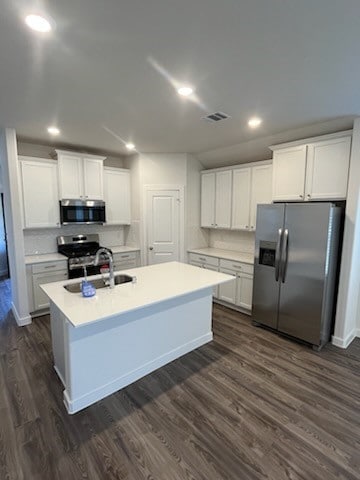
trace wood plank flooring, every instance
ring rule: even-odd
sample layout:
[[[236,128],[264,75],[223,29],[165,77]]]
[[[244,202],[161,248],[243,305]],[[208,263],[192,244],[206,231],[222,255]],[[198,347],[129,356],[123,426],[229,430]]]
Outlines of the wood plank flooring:
[[[67,414],[62,402],[62,386],[53,370],[50,343],[49,318],[45,316],[35,320],[30,327],[17,328],[5,297],[9,282],[1,282],[0,287],[0,479],[53,480],[103,479],[154,480],[245,480],[249,479],[290,480],[360,479],[360,338],[345,351],[327,345],[321,353],[251,325],[248,317],[219,306],[214,307],[214,341],[153,373],[121,391],[73,416]]]

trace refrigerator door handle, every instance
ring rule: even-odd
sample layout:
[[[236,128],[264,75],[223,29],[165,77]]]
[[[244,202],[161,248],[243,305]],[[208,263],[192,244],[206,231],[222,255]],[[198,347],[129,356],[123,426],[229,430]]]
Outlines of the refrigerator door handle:
[[[280,259],[281,251],[282,235],[283,233],[282,228],[279,228],[278,233],[278,239],[276,247],[275,258],[275,279],[277,283],[279,279],[280,267]]]
[[[284,229],[284,238],[282,248],[282,266],[281,273],[282,283],[285,283],[287,267],[288,259],[288,245],[289,233],[288,229]]]

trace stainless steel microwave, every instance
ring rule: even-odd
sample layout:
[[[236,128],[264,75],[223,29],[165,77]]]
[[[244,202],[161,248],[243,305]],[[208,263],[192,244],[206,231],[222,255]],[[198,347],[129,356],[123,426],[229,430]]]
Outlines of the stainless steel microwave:
[[[105,202],[100,200],[91,200],[69,199],[64,199],[60,201],[60,219],[62,225],[83,224],[102,224],[106,222],[105,207]]]

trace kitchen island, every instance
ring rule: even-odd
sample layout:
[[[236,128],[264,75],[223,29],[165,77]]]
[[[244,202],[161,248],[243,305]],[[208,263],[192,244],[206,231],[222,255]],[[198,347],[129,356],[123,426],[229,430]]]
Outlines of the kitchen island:
[[[212,340],[212,287],[231,280],[232,276],[176,262],[171,262],[128,270],[121,272],[136,277],[136,281],[117,285],[112,289],[106,288],[98,289],[95,297],[85,298],[79,293],[70,293],[63,286],[79,282],[79,279],[46,284],[41,286],[50,300],[51,330],[55,369],[64,386],[64,403],[69,413],[75,413],[126,386],[162,366]]]

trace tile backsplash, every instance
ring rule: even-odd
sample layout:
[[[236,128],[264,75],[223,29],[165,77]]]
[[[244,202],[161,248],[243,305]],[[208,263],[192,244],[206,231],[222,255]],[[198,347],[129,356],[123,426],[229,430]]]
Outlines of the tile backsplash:
[[[25,255],[52,253],[57,252],[56,237],[60,235],[72,235],[98,233],[100,238],[100,244],[105,247],[118,246],[124,245],[124,226],[119,226],[80,225],[78,226],[68,226],[60,228],[50,229],[24,230]]]
[[[253,232],[240,231],[222,230],[215,230],[211,229],[209,237],[209,246],[215,248],[237,251],[252,254],[254,254],[255,250],[255,233]]]

